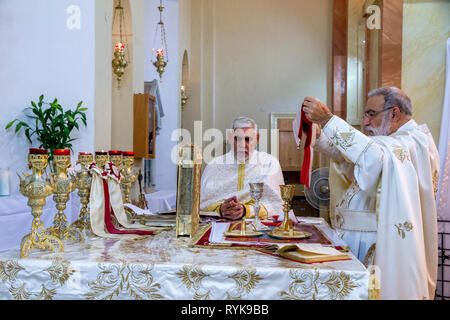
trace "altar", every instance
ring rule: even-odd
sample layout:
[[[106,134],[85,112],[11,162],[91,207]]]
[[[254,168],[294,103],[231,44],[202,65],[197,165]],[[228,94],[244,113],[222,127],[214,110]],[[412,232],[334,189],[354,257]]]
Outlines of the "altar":
[[[6,197],[0,197],[0,252],[13,249],[19,248],[21,239],[29,232],[28,226],[31,226],[33,217],[30,213],[30,208],[27,204],[28,199],[18,192]],[[67,203],[66,213],[69,224],[75,221],[78,217],[81,205],[77,192],[72,192]],[[52,197],[47,197],[45,206],[43,208],[42,219],[45,227],[49,228],[52,224],[56,212],[55,203]]]
[[[94,236],[86,237],[84,243],[72,244],[66,240],[63,254],[35,251],[26,258],[20,259],[19,249],[0,253],[0,300],[39,300],[43,299],[64,300],[127,300],[131,299],[158,300],[291,300],[295,299],[308,300],[356,300],[369,298],[369,272],[357,258],[350,252],[351,260],[306,264],[279,258],[251,249],[213,249],[193,247],[189,238],[175,238],[175,232],[171,230],[138,240],[122,239],[107,239]],[[334,231],[325,225],[323,229],[331,239],[338,239]]]

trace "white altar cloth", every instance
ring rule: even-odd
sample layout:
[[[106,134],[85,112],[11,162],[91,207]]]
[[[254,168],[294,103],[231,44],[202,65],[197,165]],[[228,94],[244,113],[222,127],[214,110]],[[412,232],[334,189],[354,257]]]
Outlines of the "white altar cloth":
[[[34,251],[28,258],[20,259],[18,250],[0,253],[0,299],[53,299],[57,300],[76,299],[96,300],[101,299],[173,299],[182,300],[205,299],[219,300],[232,299],[275,300],[288,299],[368,299],[369,271],[352,255],[352,260],[321,263],[308,265],[279,258],[252,250],[209,249],[188,247],[188,238],[175,238],[174,231],[167,231],[160,234],[139,240],[88,238],[84,244],[66,244],[64,253],[58,254]]]
[[[18,249],[22,238],[30,232],[31,228],[31,223],[33,218],[31,214],[31,209],[27,204],[28,198],[19,193],[15,193],[7,197],[0,197],[0,252],[5,250]],[[75,191],[70,196],[65,213],[69,223],[70,224],[78,218],[79,212],[81,207],[79,197]],[[53,196],[46,197],[46,204],[43,209],[43,213],[41,216],[45,228],[48,228],[52,226],[54,217],[57,211],[53,200]]]
[[[164,212],[172,210],[176,208],[176,190],[160,190],[149,194],[145,194],[146,199],[149,207],[149,211],[153,213],[157,213]]]

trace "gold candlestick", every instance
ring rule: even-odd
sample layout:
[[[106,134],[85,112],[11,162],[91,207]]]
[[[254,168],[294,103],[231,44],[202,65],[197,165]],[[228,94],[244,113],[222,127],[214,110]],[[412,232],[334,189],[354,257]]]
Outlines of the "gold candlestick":
[[[27,257],[36,247],[40,250],[49,250],[53,252],[64,252],[64,246],[61,240],[57,236],[45,234],[43,222],[40,218],[42,214],[42,209],[46,203],[46,198],[52,194],[53,189],[49,181],[43,178],[43,173],[48,164],[48,157],[47,150],[39,149],[31,149],[28,158],[28,162],[29,168],[33,170],[31,175],[26,175],[24,180],[18,174],[20,181],[20,193],[28,198],[28,204],[31,208],[31,213],[34,217],[32,223],[31,232],[22,239],[21,244],[21,258]]]
[[[74,242],[83,242],[84,238],[80,230],[71,226],[68,226],[68,222],[64,211],[66,208],[67,203],[70,198],[70,193],[75,190],[75,183],[68,177],[67,170],[71,165],[70,150],[66,149],[64,150],[55,150],[53,163],[56,171],[53,184],[53,198],[56,204],[57,214],[56,214],[53,222],[53,226],[46,231],[49,234],[56,236],[61,239],[67,240],[71,240]]]
[[[96,165],[99,170],[104,170],[105,166],[108,161],[108,153],[103,151],[99,152],[95,152],[95,161]]]
[[[143,177],[140,169],[139,171],[138,177],[139,187],[139,192],[140,190],[139,196],[139,200],[137,206],[142,209],[149,209],[147,200],[146,200],[145,196],[142,191],[142,181]]]
[[[84,229],[87,234],[92,232],[90,221],[90,216],[89,212],[87,208],[90,200],[90,192],[92,180],[92,176],[89,171],[89,167],[93,162],[93,158],[92,154],[88,153],[80,153],[78,157],[78,161],[76,163],[81,165],[81,171],[76,173],[76,185],[82,206],[80,212],[78,220],[72,223],[71,227],[76,228],[82,232]]]
[[[120,151],[109,151],[109,162],[112,162],[117,168],[120,172],[120,170],[122,163],[122,152]]]
[[[138,176],[137,172],[133,170],[134,160],[134,152],[123,152],[123,165],[121,169],[122,178],[120,183],[122,191],[123,199],[123,203],[132,203],[130,196],[132,186],[136,181]]]
[[[121,189],[122,191],[123,203],[132,203],[130,196],[132,185],[136,182],[138,174],[133,170],[134,160],[134,152],[123,152],[123,156],[122,161],[123,165],[121,169],[121,175],[122,177],[120,183]],[[127,215],[128,221],[132,222],[136,217],[136,213],[132,210],[125,206],[125,211]]]

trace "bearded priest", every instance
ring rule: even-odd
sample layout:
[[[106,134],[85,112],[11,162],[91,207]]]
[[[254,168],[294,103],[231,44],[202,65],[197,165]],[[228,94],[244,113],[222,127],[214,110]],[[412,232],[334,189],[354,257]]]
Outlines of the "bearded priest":
[[[353,253],[368,266],[372,265],[378,269],[380,274],[380,299],[434,299],[438,266],[437,221],[435,201],[439,163],[439,156],[431,134],[426,125],[418,125],[412,118],[412,107],[410,99],[403,91],[394,87],[383,87],[370,92],[364,111],[363,127],[364,134],[330,112],[329,108],[316,98],[306,96],[303,106],[305,117],[315,124],[318,133],[314,149],[331,157],[330,180],[331,198],[330,218],[332,225],[349,245]],[[294,136],[298,134],[294,126]]]
[[[228,139],[232,150],[225,155],[214,158],[206,167],[202,175],[201,184],[201,194],[200,207],[201,211],[215,212],[221,217],[231,220],[237,220],[243,218],[251,218],[255,217],[254,202],[251,198],[249,183],[264,183],[264,189],[260,204],[259,218],[264,219],[274,215],[283,215],[283,205],[279,186],[284,184],[284,180],[279,162],[276,158],[269,154],[256,150],[260,136],[257,132],[257,125],[255,121],[246,117],[239,117],[232,122],[232,130],[228,131]]]

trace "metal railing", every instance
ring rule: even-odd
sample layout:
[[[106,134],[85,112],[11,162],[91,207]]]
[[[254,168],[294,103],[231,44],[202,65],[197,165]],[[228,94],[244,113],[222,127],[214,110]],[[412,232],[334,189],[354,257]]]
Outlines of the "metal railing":
[[[450,280],[447,280],[446,275],[446,271],[450,270],[450,245],[450,232],[446,232],[446,230],[450,230],[450,220],[438,220],[438,225],[442,226],[443,232],[438,232],[438,248],[439,252],[438,261],[438,277],[436,289],[435,300],[445,300],[450,299]],[[449,228],[447,229],[447,225]]]

